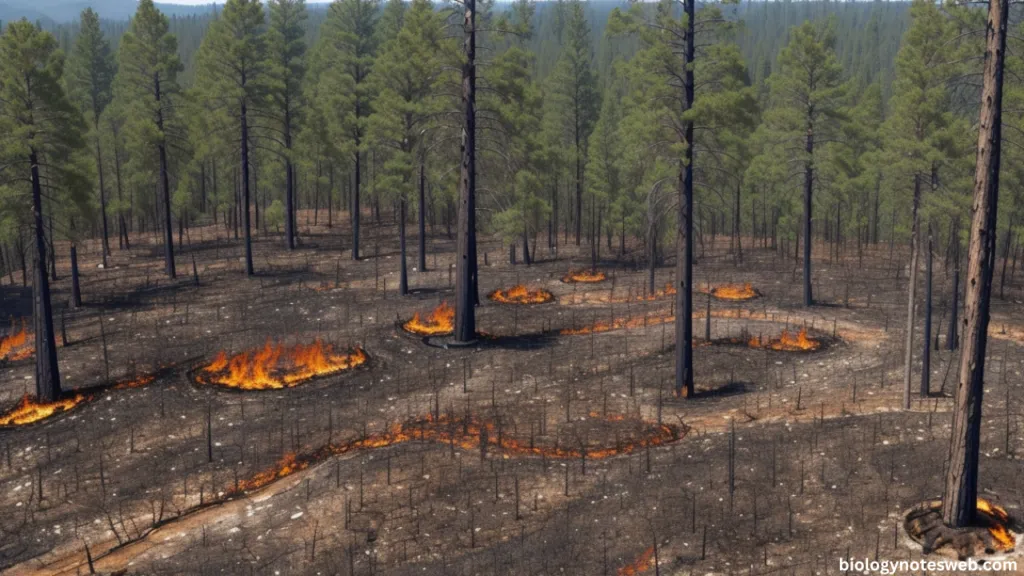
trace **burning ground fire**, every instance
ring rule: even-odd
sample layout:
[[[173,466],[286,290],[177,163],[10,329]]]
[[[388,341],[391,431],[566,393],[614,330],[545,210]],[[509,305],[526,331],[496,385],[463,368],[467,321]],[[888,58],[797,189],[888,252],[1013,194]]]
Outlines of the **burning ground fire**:
[[[37,422],[71,409],[90,398],[79,394],[72,397],[61,399],[51,403],[42,403],[37,401],[29,395],[25,395],[14,409],[0,416],[0,427],[20,426]]]
[[[220,351],[213,361],[195,371],[195,380],[201,384],[212,384],[246,390],[261,390],[293,387],[315,377],[330,375],[362,365],[367,361],[367,355],[360,347],[343,354],[336,353],[332,345],[318,339],[308,345],[298,344],[291,346],[275,344],[268,340],[263,348],[243,352],[230,357],[225,351]]]
[[[676,426],[643,422],[645,428],[641,438],[620,442],[612,447],[543,447],[504,436],[492,422],[484,422],[475,418],[461,419],[443,415],[435,419],[430,415],[404,423],[394,424],[386,431],[341,444],[329,444],[304,454],[287,454],[273,467],[260,472],[250,478],[239,481],[228,490],[230,496],[254,490],[332,457],[355,451],[387,447],[414,441],[431,441],[458,447],[464,450],[480,450],[482,440],[487,442],[488,452],[508,457],[543,457],[556,460],[586,459],[604,459],[632,453],[640,448],[660,446],[680,439],[686,432]],[[616,417],[608,421],[620,421]]]
[[[553,299],[552,293],[547,290],[540,288],[531,290],[523,285],[517,285],[507,290],[498,289],[492,292],[487,297],[493,301],[509,304],[537,304],[549,302]]]
[[[30,338],[31,334],[26,327],[26,322],[23,318],[20,330],[17,329],[16,323],[12,320],[10,333],[6,336],[0,339],[0,361],[17,362],[31,357],[34,353],[34,346]]]
[[[598,271],[579,270],[577,271],[570,271],[562,279],[563,282],[568,283],[596,283],[604,281],[607,277],[604,272]]]
[[[807,337],[807,328],[802,328],[798,333],[794,334],[785,329],[778,338],[770,339],[763,342],[760,337],[753,337],[748,341],[748,345],[753,348],[765,348],[777,351],[793,352],[804,351],[813,351],[821,348],[821,341]]]
[[[440,336],[450,334],[454,332],[454,321],[455,309],[446,302],[441,302],[425,319],[420,316],[419,312],[415,313],[413,317],[402,325],[403,329],[410,333],[425,336]]]
[[[666,314],[661,314],[616,318],[609,320],[604,320],[598,321],[591,325],[578,328],[570,328],[564,329],[559,332],[562,335],[584,335],[601,333],[615,330],[645,327],[674,322],[675,316],[671,314]]]
[[[634,576],[647,571],[655,567],[654,546],[649,547],[632,562],[618,569],[617,576]]]
[[[714,297],[721,300],[740,301],[750,300],[760,295],[753,287],[751,283],[746,283],[742,285],[738,284],[728,284],[717,286],[711,289],[710,294]]]
[[[977,512],[985,518],[986,527],[991,535],[998,550],[1003,551],[1011,551],[1015,549],[1016,540],[1014,535],[1009,531],[1010,519],[1005,509],[982,498],[978,498],[977,503]]]
[[[942,521],[941,510],[942,504],[941,500],[931,500],[918,505],[906,515],[905,527],[909,535],[927,548],[933,546],[937,549],[951,547],[959,555],[971,555],[983,552],[1013,552],[1016,547],[1016,535],[1011,531],[1012,521],[1004,508],[984,498],[978,498],[975,530],[949,528]]]

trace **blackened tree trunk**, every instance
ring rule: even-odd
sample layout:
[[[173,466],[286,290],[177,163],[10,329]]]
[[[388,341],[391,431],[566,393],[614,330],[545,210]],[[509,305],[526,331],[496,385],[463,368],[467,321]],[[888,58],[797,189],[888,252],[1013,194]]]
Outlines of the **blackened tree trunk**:
[[[360,215],[361,160],[360,153],[358,149],[360,142],[357,134],[355,141],[356,151],[354,157],[354,181],[352,193],[351,208],[352,230],[353,237],[352,252],[352,260],[359,260],[359,239]]]
[[[929,234],[927,251],[926,272],[925,309],[923,341],[922,368],[921,383],[920,394],[922,398],[928,398],[930,391],[930,367],[932,323],[933,270],[933,247],[931,234]]]
[[[71,277],[72,281],[72,306],[76,308],[82,307],[82,302],[80,290],[79,275],[77,252],[77,246],[73,243],[70,248]]]
[[[1009,0],[989,0],[986,34],[986,46],[972,212],[972,228],[968,256],[968,272],[965,296],[964,328],[958,382],[955,397],[954,415],[942,507],[944,524],[959,528],[975,521],[978,489],[978,470],[982,413],[983,384],[995,250],[1001,143],[1001,122],[1004,60]]]
[[[733,231],[735,239],[736,261],[737,263],[742,262],[742,245],[740,232],[741,224],[741,186],[739,182],[736,185],[734,215]]]
[[[399,294],[405,297],[408,293],[407,253],[406,218],[407,220],[407,200],[403,194],[399,201],[399,210],[398,221],[400,248],[400,265]]]
[[[419,176],[418,222],[418,269],[421,274],[427,270],[426,263],[426,196],[425,192],[426,186],[425,168],[423,159],[421,157]]]
[[[582,220],[582,201],[583,179],[583,167],[582,162],[581,139],[579,120],[580,113],[578,109],[574,114],[576,124],[575,129],[575,148],[576,152],[575,167],[576,176],[575,177],[575,245],[580,246],[581,242]],[[578,107],[579,103],[574,103]]]
[[[162,138],[158,143],[159,169],[159,182],[161,199],[163,204],[163,214],[164,218],[163,227],[164,236],[165,270],[169,278],[174,279],[176,275],[173,249],[173,231],[171,225],[171,202],[169,184],[169,169],[165,142]],[[162,136],[164,131],[163,110],[160,104],[161,93],[159,72],[154,74],[154,92],[157,105],[157,127]]]
[[[1004,289],[1005,285],[1007,268],[1010,258],[1010,252],[1013,236],[1013,228],[1014,224],[1012,216],[1004,236],[1004,244],[1002,252],[1002,262],[999,286],[999,297],[1001,300],[1005,299]]]
[[[36,363],[35,374],[37,399],[43,402],[52,402],[61,395],[60,375],[57,359],[49,281],[46,271],[46,245],[43,226],[41,184],[36,150],[31,150],[29,156],[31,171],[31,178],[35,243],[35,259],[33,282],[33,316],[35,336],[35,353]]]
[[[528,232],[524,229],[522,236],[523,250],[523,257],[524,263],[528,266],[532,265],[532,260],[530,252],[529,243]]]
[[[811,271],[812,237],[813,181],[814,176],[813,153],[814,148],[813,107],[808,112],[808,125],[805,146],[806,160],[804,170],[803,219],[803,237],[804,241],[803,260],[803,298],[805,307],[813,306],[813,301]]]
[[[290,106],[286,102],[285,107],[284,132],[283,137],[286,150],[285,165],[286,186],[285,187],[285,226],[286,246],[288,250],[294,250],[295,246],[295,225],[296,221],[295,210],[294,177],[294,168],[291,159],[290,154],[292,146],[291,127]]]
[[[241,139],[241,158],[242,200],[245,253],[245,274],[250,277],[254,275],[252,252],[250,217],[250,193],[249,170],[249,149],[248,138],[247,105],[243,99],[240,109]]]
[[[954,243],[954,260],[951,295],[950,318],[946,343],[947,350],[956,350],[958,346],[958,322],[961,260],[960,249],[960,242],[957,236],[959,232],[959,224],[954,227],[954,236],[952,240]]]
[[[102,265],[105,270],[107,267],[107,259],[110,253],[108,223],[106,211],[106,204],[105,187],[102,156],[99,134],[99,130],[97,128],[96,145],[96,159],[98,178],[102,231]],[[99,116],[97,112],[94,117],[94,126],[99,126]]]
[[[675,306],[676,310],[675,327],[676,358],[675,391],[678,396],[692,397],[694,393],[693,366],[692,302],[693,226],[693,120],[687,119],[684,126],[685,152],[679,166],[678,185],[679,198],[676,246],[677,258]],[[685,0],[684,5],[687,21],[683,68],[684,114],[692,110],[694,99],[694,80],[693,65],[695,49],[694,37],[695,25],[695,0]]]
[[[475,17],[475,0],[464,0],[464,43],[465,61],[462,67],[462,96],[464,112],[464,123],[462,133],[457,246],[456,281],[456,304],[454,337],[457,342],[469,342],[475,338],[476,268],[475,203],[475,101],[476,77],[475,60],[476,40]]]
[[[903,410],[909,410],[911,406],[911,390],[914,329],[917,289],[917,277],[919,265],[920,242],[919,235],[919,208],[921,196],[920,176],[915,175],[912,208],[911,256],[910,263],[908,293],[908,304],[906,330],[903,401]]]

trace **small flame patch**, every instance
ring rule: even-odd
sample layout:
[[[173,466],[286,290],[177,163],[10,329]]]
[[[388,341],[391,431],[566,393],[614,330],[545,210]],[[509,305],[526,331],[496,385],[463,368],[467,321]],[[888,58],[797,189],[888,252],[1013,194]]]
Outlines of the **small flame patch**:
[[[279,389],[293,387],[313,378],[333,374],[359,366],[367,362],[367,354],[358,347],[347,353],[336,353],[332,344],[326,344],[319,339],[308,345],[300,344],[289,346],[274,343],[268,339],[263,348],[247,351],[230,356],[224,351],[219,352],[211,362],[197,370],[194,377],[198,383],[217,385],[245,390],[256,390]]]
[[[579,271],[571,271],[561,279],[566,283],[596,283],[604,281],[607,277],[605,273],[600,271],[577,270]]]
[[[17,362],[32,357],[35,351],[34,347],[30,337],[32,333],[28,331],[26,320],[22,319],[20,329],[18,329],[16,324],[12,319],[10,334],[0,339],[0,361]]]
[[[542,288],[530,289],[523,285],[517,285],[507,290],[498,289],[492,292],[487,296],[493,301],[509,304],[539,304],[549,302],[553,299],[552,293]]]
[[[14,409],[0,416],[0,427],[22,426],[40,421],[59,413],[66,412],[90,398],[79,394],[74,396],[57,400],[53,402],[38,402],[33,396],[25,395]]]
[[[425,336],[443,336],[454,332],[454,327],[455,309],[446,302],[442,302],[425,318],[421,317],[419,312],[415,313],[412,319],[406,322],[402,325],[403,329],[410,333]]]

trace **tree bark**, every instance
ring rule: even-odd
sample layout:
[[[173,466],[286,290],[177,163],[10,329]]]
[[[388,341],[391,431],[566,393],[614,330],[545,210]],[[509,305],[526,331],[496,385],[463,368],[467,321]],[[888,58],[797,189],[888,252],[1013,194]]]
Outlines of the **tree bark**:
[[[72,281],[72,306],[79,309],[82,305],[82,302],[80,290],[79,275],[77,252],[77,246],[73,243],[70,248],[71,277]]]
[[[241,157],[242,201],[243,214],[242,214],[245,249],[245,272],[248,277],[254,276],[252,253],[250,218],[250,197],[249,164],[248,130],[247,115],[247,105],[243,100],[240,110],[241,138]]]
[[[421,157],[419,176],[418,224],[418,269],[421,274],[427,270],[426,261],[426,188],[425,163]]]
[[[955,397],[954,415],[942,508],[944,524],[954,527],[967,526],[975,520],[977,505],[978,471],[986,347],[995,252],[1000,160],[1003,75],[1009,0],[989,0],[986,34],[986,46],[972,212],[972,230],[968,256],[969,261],[963,325],[964,329],[958,381]]]
[[[919,237],[919,209],[921,194],[920,178],[915,174],[912,208],[911,258],[910,263],[908,293],[908,305],[906,331],[904,375],[903,404],[903,410],[909,410],[911,406],[911,396],[912,366],[915,314],[917,290],[917,278],[919,263],[920,242]]]
[[[285,226],[286,246],[288,250],[294,250],[295,246],[295,226],[296,220],[295,213],[294,170],[290,156],[286,156],[285,161],[285,174],[286,178],[285,195]],[[290,154],[292,145],[291,130],[291,121],[290,112],[286,103],[285,117],[284,122],[284,136],[285,154]]]
[[[407,215],[407,201],[403,192],[402,196],[399,200],[399,211],[398,222],[400,249],[400,265],[399,294],[405,297],[408,293],[407,251],[406,223]]]
[[[361,167],[361,158],[358,150],[359,140],[357,135],[355,143],[357,149],[355,153],[354,172],[354,183],[352,193],[351,213],[352,227],[352,260],[360,260],[359,251],[360,208]]]
[[[813,179],[813,165],[814,135],[812,121],[813,111],[808,111],[808,125],[805,146],[805,151],[808,157],[805,166],[803,205],[803,236],[804,240],[803,261],[803,297],[805,308],[814,304],[812,289],[811,268],[812,241]]]
[[[40,402],[54,402],[61,394],[60,376],[57,359],[49,281],[46,271],[46,245],[44,234],[42,212],[42,195],[37,152],[33,148],[29,155],[31,178],[36,259],[34,268],[33,287],[35,346],[36,365],[35,369],[36,395]]]
[[[157,144],[159,160],[159,182],[161,198],[163,203],[165,271],[169,278],[174,279],[176,275],[173,248],[173,231],[171,225],[171,203],[169,185],[169,172],[165,141],[161,139]],[[161,93],[159,73],[154,73],[154,90],[157,107],[157,127],[162,137],[164,130],[163,111],[161,103]]]
[[[457,244],[456,285],[456,304],[454,337],[457,342],[469,342],[476,338],[475,317],[476,283],[475,188],[476,181],[475,164],[475,100],[476,78],[475,58],[476,44],[475,13],[475,0],[464,0],[464,43],[465,61],[462,67],[462,96],[464,112],[464,121],[462,133]]]
[[[99,114],[94,114],[94,124],[97,128],[96,143],[96,158],[101,215],[102,231],[102,265],[105,270],[107,267],[107,259],[110,253],[108,223],[106,211],[106,203],[105,188],[102,155],[98,128],[99,124]]]
[[[924,330],[923,335],[922,368],[920,394],[922,398],[927,398],[930,393],[930,379],[932,319],[933,273],[933,246],[931,234],[929,233],[927,249]]]
[[[693,365],[692,302],[693,226],[693,120],[687,120],[684,125],[685,151],[679,167],[678,184],[679,188],[678,217],[676,244],[677,260],[676,267],[675,338],[676,348],[675,391],[678,396],[690,398],[694,393]],[[695,50],[695,0],[683,0],[687,23],[683,64],[684,72],[683,91],[684,89],[683,114],[688,113],[692,109],[694,101],[694,79],[693,66]]]

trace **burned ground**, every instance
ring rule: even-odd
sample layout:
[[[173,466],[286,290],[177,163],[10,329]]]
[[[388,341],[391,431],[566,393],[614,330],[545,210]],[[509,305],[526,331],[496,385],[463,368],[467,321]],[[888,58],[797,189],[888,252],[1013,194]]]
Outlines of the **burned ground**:
[[[792,353],[732,345],[701,345],[696,355],[697,397],[672,397],[672,296],[647,295],[643,263],[606,260],[604,282],[566,284],[563,275],[588,266],[589,246],[575,258],[538,249],[538,263],[512,267],[497,242],[481,245],[479,330],[506,344],[444,349],[403,334],[399,323],[450,298],[453,245],[439,233],[430,240],[427,272],[411,272],[412,297],[397,296],[397,240],[394,227],[367,225],[365,259],[354,263],[342,249],[342,230],[306,226],[302,247],[288,254],[278,238],[259,238],[254,247],[257,277],[244,279],[240,246],[215,227],[189,230],[190,243],[178,255],[179,279],[168,281],[143,237],[99,270],[97,246],[80,246],[84,308],[58,313],[69,342],[58,350],[64,386],[94,398],[73,410],[37,424],[0,430],[0,566],[15,574],[88,573],[90,555],[96,571],[148,574],[653,574],[654,547],[661,573],[815,573],[838,568],[838,557],[902,559],[922,556],[901,528],[905,511],[941,492],[957,356],[942,348],[933,352],[932,396],[900,412],[906,275],[900,253],[881,246],[815,262],[819,307],[802,309],[795,262],[765,248],[746,250],[741,264],[727,253],[728,239],[706,246],[695,270],[698,284],[752,284],[761,297],[745,302],[710,301],[711,340],[769,337],[801,329],[830,343],[821,351]],[[984,412],[981,480],[984,493],[1019,518],[1024,499],[1020,459],[1024,316],[1018,283],[994,307]],[[341,349],[364,348],[370,360],[365,367],[319,378],[286,390],[236,391],[195,384],[192,371],[225,350],[229,355],[275,342],[306,345],[318,338]],[[0,366],[0,404],[11,408],[33,387],[31,362],[23,361]],[[518,285],[549,290],[557,301],[532,307],[493,303],[485,294]],[[945,344],[950,277],[938,266],[935,323]],[[694,332],[701,340],[706,330],[707,296],[696,294]],[[5,311],[24,306],[25,291],[4,284]],[[144,387],[110,388],[109,383],[156,374]],[[69,271],[59,267],[58,299],[67,299]],[[678,438],[654,443],[661,425],[674,429]],[[401,426],[408,438],[374,444]],[[658,269],[656,286],[670,282],[672,268]],[[603,322],[609,330],[584,330]]]

